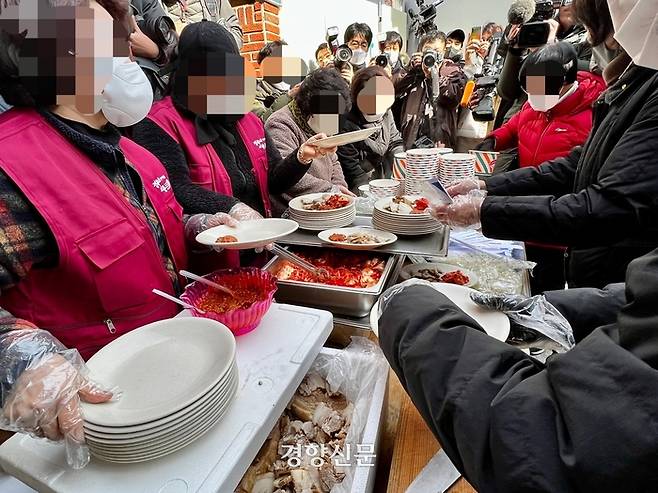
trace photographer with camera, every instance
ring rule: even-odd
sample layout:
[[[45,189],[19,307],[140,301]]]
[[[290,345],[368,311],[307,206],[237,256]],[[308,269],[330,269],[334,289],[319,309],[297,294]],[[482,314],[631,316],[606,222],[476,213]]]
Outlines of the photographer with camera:
[[[158,0],[131,0],[130,5],[132,13],[129,19],[131,30],[129,40],[132,53],[135,59],[147,76],[151,84],[154,95],[154,100],[158,100],[164,97],[168,83],[171,63],[173,59],[178,42],[178,37],[174,23],[168,15]]]
[[[350,84],[354,75],[359,70],[367,66],[368,56],[368,52],[373,39],[373,35],[372,31],[368,25],[364,23],[353,23],[346,28],[344,35],[344,44],[352,51],[352,56],[348,63],[340,67],[341,73]]]
[[[419,42],[419,51],[412,55],[407,75],[396,85],[396,101],[392,109],[403,138],[405,148],[410,149],[416,147],[433,147],[439,143],[450,147],[454,146],[457,123],[457,110],[467,79],[461,67],[451,60],[444,59],[443,55],[446,47],[446,35],[438,30],[423,36]]]
[[[403,40],[400,34],[394,31],[390,31],[386,33],[383,53],[387,55],[392,76],[393,83],[395,84],[401,80],[406,74],[403,58],[408,58],[402,50],[403,46]]]

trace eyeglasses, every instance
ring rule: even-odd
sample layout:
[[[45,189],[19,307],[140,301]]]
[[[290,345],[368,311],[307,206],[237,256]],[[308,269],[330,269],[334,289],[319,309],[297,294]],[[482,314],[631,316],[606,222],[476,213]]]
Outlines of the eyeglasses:
[[[367,50],[369,45],[365,40],[361,42],[359,42],[355,40],[351,40],[348,44],[349,47],[354,50],[355,49],[362,48],[363,50]]]

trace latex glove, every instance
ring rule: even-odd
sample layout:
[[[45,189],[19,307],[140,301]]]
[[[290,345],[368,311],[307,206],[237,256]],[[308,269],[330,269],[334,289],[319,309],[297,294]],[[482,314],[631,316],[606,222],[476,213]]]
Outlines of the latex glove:
[[[343,186],[339,185],[333,185],[329,192],[327,193],[336,194],[341,194],[353,197],[357,196],[347,188]]]
[[[549,303],[543,295],[530,297],[516,295],[498,296],[479,293],[471,293],[471,299],[478,304],[487,308],[505,313],[510,318],[511,330],[507,343],[527,348],[531,347],[536,348],[549,349],[559,353],[565,352],[574,347],[575,342],[571,325],[555,306]]]
[[[328,137],[325,133],[319,133],[309,138],[300,148],[298,156],[303,164],[307,164],[314,159],[322,157],[332,153],[336,153],[338,147],[324,148],[318,147],[316,144],[317,141],[324,139]]]
[[[86,376],[88,371],[77,350],[66,349],[61,343],[46,331],[35,329],[11,331],[0,336],[0,343],[3,347],[2,360],[2,389],[8,389],[0,415],[0,428],[11,431],[25,433],[37,438],[44,438],[65,443],[67,463],[76,470],[86,466],[90,458],[84,437],[83,420],[80,408],[80,399],[92,403],[108,402],[114,395],[113,391],[106,390],[88,380]]]
[[[431,204],[431,213],[436,219],[456,230],[463,229],[478,229],[481,227],[480,222],[480,212],[486,193],[479,190],[473,190],[466,195],[458,195],[452,204]]]
[[[486,190],[486,183],[482,180],[477,179],[473,178],[469,178],[461,181],[451,186],[447,187],[447,192],[451,197],[455,197],[460,195],[464,195],[468,194],[471,190]]]

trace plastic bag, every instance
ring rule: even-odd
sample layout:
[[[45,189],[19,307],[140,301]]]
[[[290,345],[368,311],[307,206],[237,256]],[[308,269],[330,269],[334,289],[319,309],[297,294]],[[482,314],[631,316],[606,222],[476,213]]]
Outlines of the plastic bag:
[[[105,390],[87,379],[88,369],[77,350],[66,348],[47,331],[36,329],[11,331],[0,334],[0,405],[0,429],[27,434],[35,438],[45,438],[55,442],[65,441],[67,463],[74,469],[80,469],[86,466],[91,458],[84,437],[83,420],[79,405],[81,398],[88,402],[104,402],[119,397],[118,392]]]
[[[352,337],[352,342],[347,348],[333,355],[320,354],[308,373],[316,373],[326,380],[332,392],[340,392],[353,404],[354,409],[349,430],[345,442],[345,447],[349,446],[352,455],[358,451],[358,445],[371,445],[362,443],[362,439],[375,388],[380,376],[388,372],[389,366],[380,348],[374,343],[366,338],[358,337]],[[353,465],[342,470],[345,474],[343,481],[332,488],[330,493],[345,493],[351,490],[357,466]]]
[[[497,296],[478,293],[471,293],[471,299],[479,305],[505,313],[511,320],[511,330],[507,342],[522,348],[534,348],[547,349],[559,353],[564,353],[574,347],[575,343],[572,327],[565,317],[542,295],[527,297],[517,295]]]

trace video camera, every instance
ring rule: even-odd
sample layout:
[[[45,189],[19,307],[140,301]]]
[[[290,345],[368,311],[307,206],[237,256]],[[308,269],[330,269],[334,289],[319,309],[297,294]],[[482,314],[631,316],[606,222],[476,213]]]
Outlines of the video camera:
[[[415,0],[420,12],[416,13],[412,10],[407,11],[412,19],[412,27],[416,36],[419,38],[429,32],[436,30],[435,19],[437,15],[436,7],[444,2],[444,0],[434,0],[429,3],[429,5],[426,5],[425,0]]]
[[[518,38],[518,46],[521,48],[530,48],[542,46],[547,43],[550,35],[550,26],[547,21],[555,17],[555,6],[552,0],[535,0],[535,13],[529,22],[523,24],[520,30]]]
[[[502,33],[497,33],[492,36],[489,51],[484,63],[482,73],[476,76],[475,87],[474,91],[477,95],[479,100],[478,106],[471,112],[475,121],[492,121],[495,119],[494,100],[496,93],[496,88],[504,63],[504,58],[498,54],[498,49],[502,40]]]
[[[327,29],[326,38],[327,43],[334,57],[334,65],[339,71],[347,62],[348,64],[354,54],[347,44],[341,44],[338,40],[340,32],[338,26],[332,26]]]

